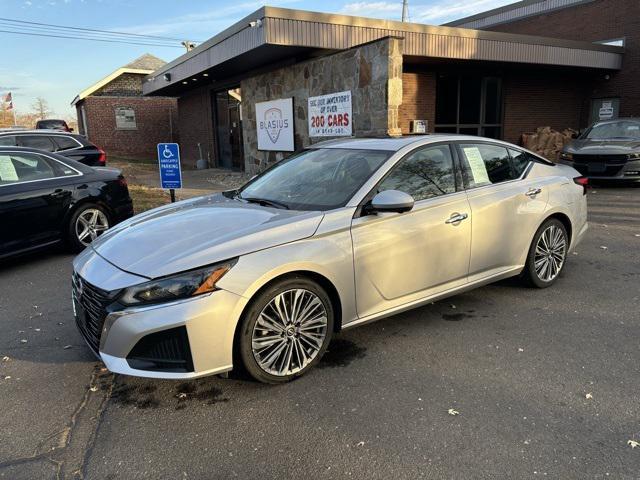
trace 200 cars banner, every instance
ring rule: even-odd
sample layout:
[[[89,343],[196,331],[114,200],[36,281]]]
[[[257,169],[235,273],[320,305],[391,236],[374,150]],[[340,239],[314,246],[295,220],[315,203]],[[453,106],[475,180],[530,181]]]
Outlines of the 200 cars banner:
[[[309,126],[309,137],[315,137],[342,136],[352,136],[352,100],[351,91],[344,91],[325,95],[308,98]]]

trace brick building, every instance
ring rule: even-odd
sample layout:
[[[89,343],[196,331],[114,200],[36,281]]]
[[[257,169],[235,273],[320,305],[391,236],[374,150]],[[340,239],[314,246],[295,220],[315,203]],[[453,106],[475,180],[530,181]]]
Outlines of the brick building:
[[[169,97],[144,97],[142,93],[144,78],[157,69],[163,66],[165,62],[149,54],[145,54],[132,62],[120,68],[78,94],[71,104],[76,106],[79,133],[87,136],[91,141],[105,150],[109,154],[132,158],[155,158],[157,142],[178,141],[177,100]]]
[[[142,86],[145,96],[176,96],[178,100],[182,152],[186,165],[194,164],[201,152],[211,165],[255,171],[311,143],[327,139],[326,133],[355,136],[392,135],[426,132],[461,133],[505,139],[517,143],[522,133],[544,125],[557,129],[584,127],[597,116],[604,102],[612,102],[615,114],[635,115],[639,96],[632,80],[638,67],[637,46],[640,5],[638,0],[527,0],[459,21],[460,25],[433,26],[268,7],[264,7],[151,74]],[[317,128],[316,120],[331,121],[326,112],[347,112],[348,128]],[[625,12],[594,15],[593,10],[616,10],[611,4],[623,5]],[[604,21],[606,27],[591,26]]]

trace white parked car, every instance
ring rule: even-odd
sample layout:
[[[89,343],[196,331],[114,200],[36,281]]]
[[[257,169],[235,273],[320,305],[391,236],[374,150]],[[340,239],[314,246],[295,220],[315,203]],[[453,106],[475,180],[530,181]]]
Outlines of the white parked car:
[[[103,234],[74,261],[73,294],[77,325],[88,344],[112,372],[158,378],[190,378],[225,372],[240,364],[256,379],[276,384],[300,376],[320,360],[334,333],[518,274],[533,287],[549,287],[559,278],[569,251],[579,243],[587,230],[586,181],[571,167],[555,164],[506,142],[467,136],[431,135],[391,139],[351,139],[320,143],[276,164],[237,190],[167,205],[136,216]]]

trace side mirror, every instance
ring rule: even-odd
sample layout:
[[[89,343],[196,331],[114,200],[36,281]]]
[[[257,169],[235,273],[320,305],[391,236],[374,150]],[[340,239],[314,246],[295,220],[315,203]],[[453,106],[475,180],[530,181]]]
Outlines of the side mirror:
[[[375,195],[371,202],[369,211],[374,212],[394,212],[401,213],[409,211],[413,208],[415,202],[412,196],[404,192],[396,190],[386,190]]]

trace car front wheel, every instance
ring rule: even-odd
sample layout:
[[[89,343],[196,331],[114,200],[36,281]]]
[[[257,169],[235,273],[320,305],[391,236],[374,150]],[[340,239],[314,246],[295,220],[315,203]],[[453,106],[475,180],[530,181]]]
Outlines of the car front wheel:
[[[250,375],[257,380],[266,383],[284,383],[304,374],[318,362],[327,349],[333,329],[334,313],[330,299],[325,290],[314,281],[303,277],[296,277],[277,282],[262,292],[254,301],[244,317],[240,333],[240,352],[243,364]]]
[[[552,218],[543,223],[534,236],[529,252],[526,265],[522,275],[525,281],[532,286],[539,288],[545,288],[552,285],[557,279],[564,267],[569,246],[569,241],[566,229],[560,220]]]

